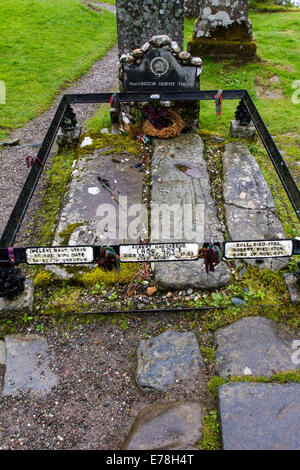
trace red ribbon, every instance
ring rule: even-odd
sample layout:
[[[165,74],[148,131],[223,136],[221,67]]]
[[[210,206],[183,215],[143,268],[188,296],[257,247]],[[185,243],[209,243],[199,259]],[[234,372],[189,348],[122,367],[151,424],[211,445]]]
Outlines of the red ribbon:
[[[222,103],[223,99],[222,94],[223,96],[223,90],[219,90],[217,94],[214,98],[215,98],[216,108],[216,114],[220,116],[221,114],[222,116]]]
[[[36,158],[32,157],[34,156],[29,155],[24,159],[26,159],[26,163],[28,168],[32,167],[35,161],[39,161],[37,162],[43,167],[44,165],[40,159],[36,156]]]

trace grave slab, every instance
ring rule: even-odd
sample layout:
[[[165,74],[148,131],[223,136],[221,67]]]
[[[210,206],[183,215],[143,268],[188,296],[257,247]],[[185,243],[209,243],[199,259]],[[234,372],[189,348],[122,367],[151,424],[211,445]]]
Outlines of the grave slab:
[[[300,450],[300,429],[299,425],[300,415],[300,384],[291,383],[287,384],[240,383],[222,385],[219,389],[219,398],[222,432],[223,446],[224,450]]]
[[[76,167],[72,174],[72,178],[67,197],[61,213],[60,219],[56,233],[55,242],[59,245],[62,241],[61,233],[70,225],[78,224],[78,227],[74,229],[70,236],[69,245],[92,244],[100,244],[104,241],[116,244],[128,241],[128,235],[120,225],[121,220],[119,216],[123,214],[123,209],[142,202],[142,195],[143,175],[135,165],[140,164],[140,159],[136,156],[125,153],[119,156],[113,155],[106,155],[99,150],[78,160]],[[98,177],[104,178],[109,184],[110,192],[98,182]],[[108,211],[107,224],[103,224],[103,232],[101,222],[104,218],[106,211]],[[141,234],[137,232],[133,238],[136,242]]]
[[[139,386],[153,388],[159,391],[166,390],[175,384],[177,380],[186,380],[198,374],[202,365],[203,367],[203,360],[199,349],[199,345],[195,336],[192,332],[186,333],[180,333],[170,330],[162,334],[149,340],[141,341],[137,349],[137,359],[138,361],[136,375],[136,379]]]
[[[11,335],[5,337],[6,359],[6,368],[4,380],[3,396],[15,396],[29,391],[43,395],[47,394],[53,386],[57,385],[58,380],[57,376],[50,370],[47,357],[48,349],[47,341],[43,338],[35,335]]]
[[[251,375],[254,376],[265,376],[269,377],[276,372],[296,370],[300,367],[297,358],[297,351],[295,347],[300,338],[300,334],[295,330],[289,329],[285,326],[263,317],[246,317],[224,328],[218,329],[215,334],[215,341],[217,348],[215,355],[216,367],[217,374],[223,377]]]
[[[241,0],[238,2],[234,0],[202,0],[199,4],[199,13],[194,25],[193,37],[188,44],[188,50],[194,55],[218,57],[219,58],[233,58],[235,57],[247,59],[255,57],[256,53],[256,44],[252,37],[252,24],[248,17],[248,4],[247,0]]]
[[[202,412],[201,407],[198,403],[192,402],[174,402],[176,403],[157,404],[144,408],[138,415],[127,439],[124,444],[123,449],[128,450],[156,450],[177,449],[186,450],[192,447],[195,442],[201,439],[202,435]]]
[[[186,134],[167,141],[160,139],[154,139],[154,151],[152,160],[151,221],[151,242],[191,241],[201,243],[206,241],[217,242],[223,242],[223,234],[212,196],[207,167],[203,155],[204,146],[200,137],[196,134]],[[224,286],[230,282],[230,274],[227,266],[223,261],[215,268],[215,272],[207,274],[203,261],[191,261],[191,262],[157,263],[154,270],[156,283],[162,288],[171,289],[180,289],[186,287],[205,289]]]
[[[139,215],[137,204],[141,207],[144,174],[137,165],[141,165],[141,158],[125,151],[118,155],[114,153],[106,154],[110,149],[105,148],[96,150],[80,158],[73,171],[71,180],[60,216],[53,245],[64,245],[64,233],[69,232],[67,245],[92,245],[97,244],[102,245],[108,243],[114,244],[136,242],[141,238],[146,238],[148,225],[148,218],[146,206],[144,208],[137,224],[132,223]],[[49,269],[62,278],[69,278],[73,276],[62,267],[58,266],[49,266]],[[108,185],[109,190],[99,182],[98,176]],[[89,146],[95,142],[91,139],[86,141]]]
[[[226,145],[223,157],[223,191],[225,206],[225,215],[230,238],[235,241],[242,240],[257,240],[285,238],[284,231],[281,224],[278,219],[276,207],[270,190],[262,174],[256,161],[247,148],[241,143],[235,142]],[[247,260],[246,263],[251,264],[255,264],[262,268],[267,268],[275,270],[280,269],[286,266],[288,262],[288,258],[266,258],[258,265],[256,260]]]

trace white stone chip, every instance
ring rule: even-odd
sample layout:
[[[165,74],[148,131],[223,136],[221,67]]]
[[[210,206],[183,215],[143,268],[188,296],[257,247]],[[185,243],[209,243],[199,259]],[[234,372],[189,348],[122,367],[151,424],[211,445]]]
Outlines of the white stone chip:
[[[88,193],[93,195],[97,195],[100,191],[101,190],[97,187],[92,187],[88,188]]]
[[[82,142],[80,147],[84,147],[92,144],[93,142],[93,140],[88,136],[84,138],[83,142]]]
[[[245,366],[243,373],[244,371],[244,375],[248,376],[251,375],[252,375],[252,370],[250,368],[246,367]]]

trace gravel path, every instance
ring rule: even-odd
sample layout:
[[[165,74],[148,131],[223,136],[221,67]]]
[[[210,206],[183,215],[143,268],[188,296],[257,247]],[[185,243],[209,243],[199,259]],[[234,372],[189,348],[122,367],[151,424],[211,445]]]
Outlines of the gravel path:
[[[30,144],[40,144],[43,140],[63,94],[72,93],[88,93],[110,92],[117,86],[118,66],[118,51],[117,45],[109,51],[105,57],[95,62],[91,70],[85,75],[60,92],[53,101],[52,106],[45,112],[28,123],[26,127],[13,131],[7,140],[18,138],[20,142],[20,146],[8,147],[10,146],[0,147],[0,233],[2,233],[7,221],[16,201],[29,171],[26,165],[25,158],[27,154],[36,155],[39,146],[33,146]],[[25,232],[26,224],[40,208],[41,200],[39,193],[43,191],[43,186],[45,178],[42,176],[29,207],[17,240],[19,245],[26,239]],[[78,105],[73,107],[76,113],[79,124],[83,125],[88,118],[95,113],[98,105]],[[111,5],[99,3],[99,5],[112,11],[115,7]],[[48,161],[48,166],[51,162],[51,154]]]
[[[206,386],[206,380],[210,374],[209,367],[206,360],[206,370],[204,383],[199,383],[192,380],[188,383],[180,381],[168,392],[149,391],[145,393],[135,384],[135,351],[141,339],[161,333],[162,328],[169,327],[178,329],[181,322],[173,319],[164,322],[158,314],[155,319],[148,315],[144,320],[130,318],[125,331],[117,323],[113,324],[108,320],[104,322],[94,322],[84,326],[77,323],[76,329],[68,329],[61,324],[42,334],[48,341],[50,368],[58,377],[58,383],[45,397],[28,392],[16,397],[0,397],[0,450],[37,450],[41,449],[54,450],[117,450],[121,448],[138,412],[145,406],[157,402],[171,402],[179,400],[196,401],[207,407],[211,405]],[[181,329],[186,330],[182,321]],[[27,329],[23,333],[33,333]]]

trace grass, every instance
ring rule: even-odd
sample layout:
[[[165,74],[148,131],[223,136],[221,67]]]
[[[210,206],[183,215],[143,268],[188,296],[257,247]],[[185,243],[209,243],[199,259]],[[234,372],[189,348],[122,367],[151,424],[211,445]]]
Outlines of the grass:
[[[0,9],[1,24],[0,29],[0,41],[1,59],[0,80],[6,83],[6,104],[0,104],[0,139],[4,138],[12,129],[22,126],[28,121],[47,109],[57,92],[62,88],[89,70],[94,61],[102,57],[114,44],[116,40],[116,24],[114,15],[105,9],[99,14],[82,5],[76,0],[1,0]]]
[[[300,383],[300,369],[295,371],[281,372],[274,374],[269,377],[261,376],[232,376],[225,378],[218,376],[212,377],[208,383],[208,389],[211,394],[213,399],[217,399],[219,387],[225,384],[230,383],[238,383],[242,382],[253,383]]]
[[[74,152],[70,152],[66,154],[61,154],[53,158],[51,167],[47,174],[46,185],[46,189],[43,196],[42,209],[34,220],[30,229],[30,230],[34,231],[34,237],[38,238],[40,246],[50,246],[53,240],[55,233],[60,209],[66,190],[68,184],[70,180],[72,171],[72,166],[75,156]]]
[[[250,17],[253,24],[253,32],[257,43],[260,60],[244,64],[234,59],[218,62],[205,57],[203,71],[201,77],[201,89],[231,89],[246,88],[254,100],[272,134],[281,134],[285,132],[299,132],[299,120],[300,104],[292,104],[292,96],[295,91],[292,87],[293,82],[300,77],[300,56],[299,52],[300,32],[300,13],[285,13],[263,14],[251,12]],[[201,123],[205,129],[220,133],[226,137],[230,134],[228,124],[232,118],[236,105],[232,100],[224,103],[222,117],[217,117],[212,102],[201,102]],[[257,90],[259,86],[264,90],[280,90],[283,95],[281,99],[270,100],[264,95],[257,97]],[[185,44],[187,44],[188,36],[192,34],[194,20],[186,18],[185,25]],[[269,80],[276,74],[280,81],[276,84]]]
[[[297,166],[300,150],[300,138],[295,136],[300,135],[300,104],[293,103],[292,99],[295,94],[294,82],[300,78],[300,56],[299,52],[300,34],[300,12],[292,12],[264,14],[250,11],[250,16],[253,26],[253,31],[258,47],[258,61],[243,63],[235,59],[227,60],[220,62],[204,57],[204,65],[201,77],[201,89],[244,89],[248,90],[277,145],[279,149],[287,153],[287,163],[293,165],[293,176],[300,179],[300,172]],[[299,235],[300,229],[299,223],[281,185],[278,177],[260,141],[251,145],[246,143],[260,165],[261,170],[271,189],[286,235],[291,237]],[[223,101],[223,116],[216,116],[214,102],[204,101],[201,104],[201,132],[216,134],[226,139],[230,139],[230,121],[233,117],[238,101]],[[185,48],[193,31],[194,19],[185,19]],[[270,99],[270,92],[279,97],[276,99]]]
[[[106,3],[111,5],[115,5],[116,4],[116,0],[94,0],[94,1],[102,3]]]

